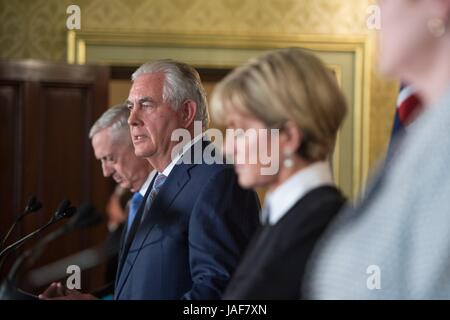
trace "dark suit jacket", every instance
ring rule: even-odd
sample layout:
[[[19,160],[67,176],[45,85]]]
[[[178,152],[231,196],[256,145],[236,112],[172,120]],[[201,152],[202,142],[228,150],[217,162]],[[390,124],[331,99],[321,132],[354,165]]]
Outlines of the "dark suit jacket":
[[[346,200],[336,188],[326,186],[314,189],[301,198],[275,225],[262,227],[254,237],[243,259],[225,292],[224,299],[246,300],[263,299],[298,299],[305,265],[314,245],[332,218],[340,209]]]
[[[115,299],[216,299],[220,298],[247,245],[258,225],[259,202],[255,192],[242,190],[237,183],[237,178],[231,165],[210,164],[177,164],[170,173],[141,224],[137,223],[141,218],[151,185],[138,211],[129,235],[135,234],[134,239],[128,236],[121,250],[118,275],[115,291]]]

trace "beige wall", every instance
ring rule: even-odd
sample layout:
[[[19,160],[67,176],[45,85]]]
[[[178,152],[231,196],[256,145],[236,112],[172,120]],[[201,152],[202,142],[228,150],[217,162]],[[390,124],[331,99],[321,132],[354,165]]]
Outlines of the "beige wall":
[[[128,96],[129,91],[131,87],[131,81],[123,80],[110,80],[109,87],[109,105],[111,106],[124,102],[125,100]]]
[[[78,4],[81,8],[81,23],[82,31],[110,31],[145,32],[200,33],[204,32],[231,35],[275,34],[298,35],[304,34],[345,35],[367,35],[374,43],[374,34],[366,28],[366,9],[374,0],[89,0],[0,0],[0,58],[31,58],[62,61],[66,58],[66,43],[65,10],[69,4]],[[397,89],[397,84],[381,80],[374,72],[371,78],[371,105],[370,146],[369,155],[371,165],[384,152],[390,133]],[[115,103],[122,99],[114,93],[123,92],[125,84],[111,82],[111,102]]]

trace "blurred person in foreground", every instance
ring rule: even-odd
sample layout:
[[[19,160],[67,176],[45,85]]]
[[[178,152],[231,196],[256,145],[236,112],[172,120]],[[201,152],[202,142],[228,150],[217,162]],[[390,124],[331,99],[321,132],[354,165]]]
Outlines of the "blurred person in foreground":
[[[212,106],[216,117],[224,122],[229,129],[242,130],[246,133],[233,136],[227,135],[226,150],[236,161],[235,168],[241,186],[245,188],[268,188],[261,217],[264,225],[254,237],[244,257],[225,292],[224,299],[298,299],[305,264],[317,240],[329,222],[346,201],[333,182],[330,159],[334,147],[337,132],[346,114],[346,102],[331,72],[312,54],[297,48],[291,48],[271,52],[236,69],[217,86],[213,93]],[[267,166],[257,152],[262,146],[267,144],[273,167],[277,169],[272,172],[264,172]],[[275,130],[279,135],[272,135],[270,130]],[[257,161],[251,163],[252,155]],[[246,152],[255,153],[243,156]],[[238,159],[247,159],[243,163]]]
[[[407,134],[396,138],[395,150],[372,180],[361,200],[355,206],[344,211],[329,228],[309,264],[303,290],[305,296],[312,299],[450,299],[450,172],[447,167],[450,162],[450,62],[450,0],[379,0],[382,26],[380,34],[380,69],[382,73],[412,85],[425,105],[422,112],[408,128]]]

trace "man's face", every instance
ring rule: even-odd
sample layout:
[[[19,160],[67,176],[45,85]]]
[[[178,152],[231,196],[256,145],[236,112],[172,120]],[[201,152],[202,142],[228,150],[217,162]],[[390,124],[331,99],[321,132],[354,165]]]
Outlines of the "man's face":
[[[169,104],[163,101],[163,95],[164,73],[153,73],[142,75],[135,79],[131,88],[127,103],[130,110],[129,122],[133,144],[136,156],[148,158],[152,164],[157,163],[170,157],[171,149],[178,143],[170,140],[173,131],[182,126],[181,117],[180,113],[176,112]]]
[[[132,144],[126,139],[129,137],[116,137],[112,134],[110,128],[105,128],[93,136],[92,140],[92,144],[96,158],[101,161],[103,174],[106,178],[111,176],[122,188],[130,189],[133,192],[138,191],[148,173],[148,164],[144,159],[140,159],[135,156]],[[120,131],[119,135],[128,134]]]

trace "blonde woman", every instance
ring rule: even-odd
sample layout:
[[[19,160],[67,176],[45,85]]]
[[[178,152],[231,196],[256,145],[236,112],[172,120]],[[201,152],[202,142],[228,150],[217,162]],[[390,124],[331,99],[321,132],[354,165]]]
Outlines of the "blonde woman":
[[[316,299],[450,299],[450,140],[450,0],[380,0],[382,24],[380,35],[380,69],[384,74],[401,80],[413,86],[426,106],[420,116],[409,126],[405,136],[401,138],[395,153],[379,174],[373,186],[369,187],[365,196],[357,206],[344,212],[329,229],[311,261],[304,288],[305,297]]]
[[[346,113],[345,101],[331,72],[312,54],[297,48],[292,48],[271,52],[233,71],[214,90],[212,100],[213,116],[217,121],[221,121],[230,129],[239,129],[241,133],[227,136],[227,146],[234,145],[234,149],[226,148],[227,154],[234,159],[240,185],[245,188],[267,187],[267,193],[261,218],[264,225],[254,237],[225,294],[224,299],[294,299],[298,298],[305,263],[315,243],[329,222],[342,206],[345,200],[333,183],[329,158],[334,146],[336,135]],[[264,143],[270,151],[271,167],[279,169],[272,172],[263,171],[269,166],[259,156],[258,150]],[[271,135],[269,130],[274,130],[279,134]]]

